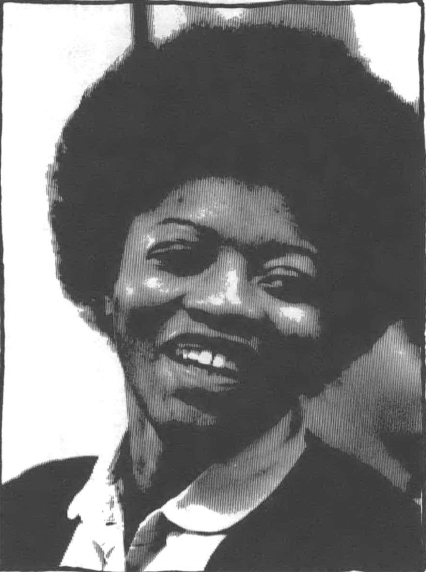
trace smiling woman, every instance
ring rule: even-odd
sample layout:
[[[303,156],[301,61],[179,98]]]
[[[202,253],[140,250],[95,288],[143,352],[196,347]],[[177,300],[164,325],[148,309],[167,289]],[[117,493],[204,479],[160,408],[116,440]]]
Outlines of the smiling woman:
[[[51,175],[50,202],[60,278],[67,296],[84,309],[85,318],[108,336],[125,373],[129,426],[118,451],[98,462],[82,491],[94,462],[85,460],[48,465],[11,484],[10,498],[21,498],[22,508],[6,503],[14,522],[6,528],[9,567],[37,569],[58,566],[99,570],[412,570],[422,565],[419,517],[415,503],[370,467],[326,445],[306,431],[299,398],[316,395],[381,336],[389,325],[404,319],[414,340],[419,335],[421,219],[422,137],[420,119],[338,41],[308,32],[263,26],[242,28],[235,30],[194,28],[157,48],[131,53],[89,90],[64,129]],[[30,508],[33,483],[37,481],[37,507]]]

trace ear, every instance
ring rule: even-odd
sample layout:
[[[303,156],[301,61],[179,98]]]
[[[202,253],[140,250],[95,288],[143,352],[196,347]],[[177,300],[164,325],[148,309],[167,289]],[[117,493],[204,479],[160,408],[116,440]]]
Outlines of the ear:
[[[107,336],[111,341],[113,338],[113,301],[112,297],[104,296],[97,299],[93,299],[90,305],[82,306],[79,310],[81,316],[90,327]]]
[[[104,308],[105,316],[111,316],[113,315],[114,305],[112,296],[104,296]]]
[[[114,304],[113,295],[109,296],[105,295],[103,299],[102,318],[101,317],[102,327],[103,331],[106,333],[113,346],[114,334],[113,314],[114,312]]]

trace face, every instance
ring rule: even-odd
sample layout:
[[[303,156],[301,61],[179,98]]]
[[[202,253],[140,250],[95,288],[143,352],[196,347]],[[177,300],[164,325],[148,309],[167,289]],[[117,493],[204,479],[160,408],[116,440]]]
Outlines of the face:
[[[224,426],[235,423],[257,423],[282,415],[302,391],[308,363],[315,353],[320,337],[320,313],[317,292],[316,248],[303,237],[281,195],[267,187],[251,187],[231,179],[210,178],[188,182],[171,192],[155,210],[136,216],[129,230],[113,300],[116,345],[125,373],[127,389],[151,421],[157,426],[180,425],[202,427]]]

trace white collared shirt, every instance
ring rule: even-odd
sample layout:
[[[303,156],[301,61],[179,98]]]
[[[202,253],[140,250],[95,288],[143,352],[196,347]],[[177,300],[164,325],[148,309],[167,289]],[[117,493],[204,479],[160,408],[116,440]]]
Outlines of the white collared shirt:
[[[243,519],[258,506],[275,490],[297,461],[305,448],[304,430],[300,429],[296,435],[288,438],[288,418],[284,418],[262,437],[225,463],[212,465],[181,493],[147,516],[139,527],[126,555],[124,547],[124,521],[120,502],[122,481],[113,477],[113,468],[117,458],[117,451],[112,462],[100,458],[89,480],[70,505],[68,513],[69,518],[80,516],[81,520],[62,560],[61,566],[111,572],[130,570],[151,572],[172,570],[197,571],[204,570],[213,553],[225,538],[229,529]],[[149,551],[149,555],[140,556],[154,538],[160,535],[157,523],[161,523],[163,537],[157,548]]]

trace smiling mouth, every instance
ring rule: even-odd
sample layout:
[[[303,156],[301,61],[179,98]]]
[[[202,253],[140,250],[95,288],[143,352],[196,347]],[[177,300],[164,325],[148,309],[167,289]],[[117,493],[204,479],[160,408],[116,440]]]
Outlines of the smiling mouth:
[[[181,335],[166,343],[162,349],[166,356],[170,359],[184,366],[198,368],[212,374],[236,379],[243,370],[247,371],[249,366],[257,356],[257,352],[252,348],[246,344],[232,341],[222,338],[211,337],[202,335],[185,334]]]

